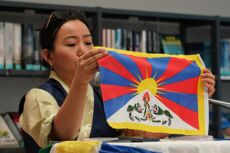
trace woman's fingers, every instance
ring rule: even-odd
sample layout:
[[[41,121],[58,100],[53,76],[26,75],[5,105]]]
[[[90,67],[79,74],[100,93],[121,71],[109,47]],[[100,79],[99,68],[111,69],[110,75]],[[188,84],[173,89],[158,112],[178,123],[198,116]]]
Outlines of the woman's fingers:
[[[95,49],[84,54],[79,58],[82,58],[83,60],[87,60],[91,58],[92,59],[97,60],[105,56],[106,54],[107,56],[107,53],[105,49],[101,48],[97,49]]]
[[[85,71],[95,71],[95,68],[97,71],[98,67],[98,60],[108,55],[108,53],[103,49],[98,49],[91,51],[87,53],[86,53],[80,57],[78,63],[81,68]]]
[[[208,89],[208,95],[211,96],[215,91],[215,87],[214,87],[216,82],[215,81],[215,75],[213,75],[209,69],[204,69],[203,72],[202,76],[201,74],[202,80],[204,83],[205,87],[209,88]]]
[[[208,95],[211,96],[215,91],[215,90],[214,86],[207,83],[205,83],[205,87],[209,88],[208,89]]]

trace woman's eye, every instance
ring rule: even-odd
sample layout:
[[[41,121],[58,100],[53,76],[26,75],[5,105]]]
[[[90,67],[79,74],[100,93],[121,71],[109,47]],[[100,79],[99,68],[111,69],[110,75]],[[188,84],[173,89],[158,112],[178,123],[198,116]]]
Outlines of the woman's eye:
[[[74,43],[70,44],[65,45],[71,47],[72,47],[76,45],[77,44]]]
[[[88,46],[90,46],[94,43],[90,42],[87,42],[85,44]]]

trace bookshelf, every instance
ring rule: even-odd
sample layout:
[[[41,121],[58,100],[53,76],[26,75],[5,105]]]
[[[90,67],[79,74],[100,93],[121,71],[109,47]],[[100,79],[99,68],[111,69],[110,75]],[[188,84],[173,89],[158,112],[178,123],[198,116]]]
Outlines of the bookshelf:
[[[0,70],[0,76],[15,77],[48,77],[48,71],[42,70],[38,71],[30,70]]]
[[[216,16],[190,15],[188,14],[162,13],[151,11],[137,11],[129,10],[109,9],[97,7],[85,7],[73,6],[57,5],[45,4],[27,3],[9,2],[5,1],[0,4],[0,22],[25,23],[33,23],[37,29],[42,25],[42,21],[46,18],[51,11],[57,9],[78,9],[84,12],[89,19],[88,20],[94,39],[94,45],[103,45],[103,29],[117,29],[117,28],[133,30],[148,30],[156,32],[158,34],[179,35],[181,39],[185,52],[188,53],[188,43],[207,41],[210,43],[211,65],[212,70],[216,77],[216,92],[213,98],[220,99],[227,95],[220,95],[223,89],[221,89],[221,84],[230,83],[227,81],[221,81],[219,66],[220,68],[220,40],[223,34],[226,34],[220,30],[224,27],[224,31],[230,27],[230,19]],[[4,101],[9,101],[14,107],[15,112],[19,101],[19,100],[23,94],[29,89],[40,84],[48,74],[44,71],[18,70],[0,70],[0,82],[10,84],[5,87],[0,86],[0,92],[5,93],[12,92],[11,88],[17,85],[17,90],[13,90],[15,94],[9,99],[7,95],[0,98],[0,111],[12,111],[14,110],[9,110],[9,106],[3,105]],[[220,127],[218,123],[220,123],[220,114],[221,110],[217,105],[213,105],[214,116],[213,121],[215,121],[216,125],[213,129],[213,133],[214,137],[218,137],[220,133],[219,134]],[[223,36],[227,38],[230,38],[230,36]]]
[[[221,100],[229,102],[230,100],[230,96],[228,90],[229,92],[230,86],[230,81],[229,72],[228,74],[230,67],[229,68],[230,57],[230,49],[225,49],[227,48],[229,44],[230,33],[230,18],[224,17],[220,17],[219,20],[219,32],[220,30],[219,38],[221,43],[220,44],[220,54],[219,58],[221,66],[221,67],[226,66],[224,67],[227,68],[227,75],[222,75],[221,72],[219,73],[221,74],[220,77],[221,81],[220,82],[220,91],[221,95],[220,96]],[[230,112],[229,109],[223,109],[222,112],[226,112],[228,113]],[[225,45],[221,44],[222,42],[223,44],[223,40],[225,41]],[[224,62],[224,65],[221,65],[223,64]],[[224,71],[226,72],[226,69]],[[226,53],[227,51],[227,55]],[[228,55],[229,57],[227,57]]]

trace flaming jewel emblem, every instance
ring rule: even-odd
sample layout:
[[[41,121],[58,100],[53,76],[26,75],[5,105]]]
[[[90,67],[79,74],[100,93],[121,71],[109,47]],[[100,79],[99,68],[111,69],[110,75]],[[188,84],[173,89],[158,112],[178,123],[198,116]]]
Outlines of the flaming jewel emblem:
[[[156,104],[152,105],[150,105],[150,96],[148,92],[145,92],[145,93],[142,98],[143,102],[139,103],[135,103],[134,105],[128,105],[127,110],[129,117],[130,120],[133,121],[137,120],[139,122],[154,122],[159,124],[166,125],[170,126],[172,121],[173,117],[169,110],[164,110]],[[158,119],[160,115],[161,116],[164,115],[165,115],[166,118],[162,119]]]

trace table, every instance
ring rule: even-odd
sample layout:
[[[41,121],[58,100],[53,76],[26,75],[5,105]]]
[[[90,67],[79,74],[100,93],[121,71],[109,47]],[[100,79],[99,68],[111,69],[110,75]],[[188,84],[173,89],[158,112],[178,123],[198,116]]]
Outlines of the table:
[[[162,140],[164,141],[152,142],[109,142],[109,144],[114,145],[126,146],[135,147],[141,148],[146,150],[158,152],[163,153],[230,153],[230,141],[226,140],[218,141],[209,141],[183,140],[172,140],[174,141],[168,140]],[[52,146],[51,145],[49,149],[45,149],[41,152],[38,153],[56,153],[53,151],[54,152],[50,152],[50,148],[52,148]],[[96,150],[95,148],[93,153],[98,153],[96,152],[95,151]],[[97,147],[100,148],[100,146]]]
[[[128,143],[114,143],[117,145],[122,145],[135,147],[142,148],[148,150],[165,153],[230,153],[230,141],[191,141],[182,140],[178,141],[172,141],[148,142]]]

